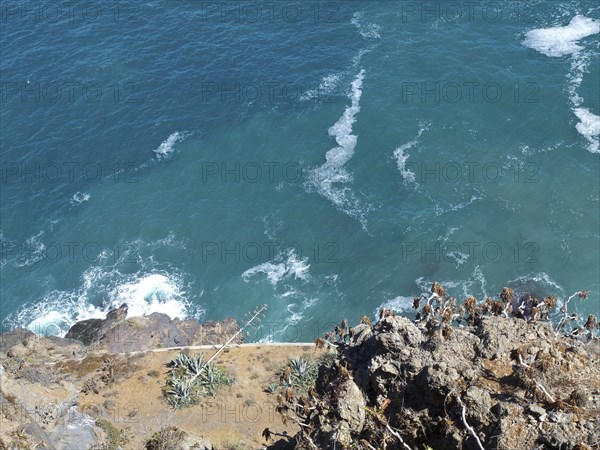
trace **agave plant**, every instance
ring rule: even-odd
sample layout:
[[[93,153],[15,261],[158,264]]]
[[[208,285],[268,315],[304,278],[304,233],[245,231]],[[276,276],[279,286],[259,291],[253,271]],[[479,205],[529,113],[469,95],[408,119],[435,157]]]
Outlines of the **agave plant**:
[[[185,379],[184,380],[172,379],[169,383],[169,390],[167,391],[168,399],[172,406],[177,408],[183,406],[193,404],[195,400],[191,387]]]
[[[288,366],[292,371],[293,376],[301,379],[305,377],[309,370],[310,364],[307,358],[296,358],[291,359],[288,364]]]
[[[175,359],[173,359],[169,365],[174,370],[182,369],[191,376],[198,376],[204,367],[204,357],[202,354],[196,357],[190,356],[184,353],[180,353]]]
[[[192,358],[188,358],[186,369],[187,369],[191,376],[198,376],[202,371],[204,367],[204,360],[203,355],[198,356],[200,357]]]
[[[289,374],[290,379],[289,383],[293,384],[296,388],[305,389],[314,384],[317,374],[317,366],[309,361],[309,359],[304,357],[300,358],[295,357],[289,360],[285,367],[281,369],[282,374]]]
[[[278,385],[274,383],[269,384],[264,390],[267,393],[272,394],[276,392],[278,388]]]
[[[200,396],[205,395],[215,395],[219,385],[230,384],[233,380],[227,377],[221,368],[211,363],[205,363],[203,354],[196,357],[181,353],[167,365],[171,368],[170,375],[165,392],[171,405],[176,408],[195,404]]]
[[[187,364],[187,360],[191,358],[185,353],[181,353],[169,363],[168,366],[174,368],[181,367],[185,367]]]

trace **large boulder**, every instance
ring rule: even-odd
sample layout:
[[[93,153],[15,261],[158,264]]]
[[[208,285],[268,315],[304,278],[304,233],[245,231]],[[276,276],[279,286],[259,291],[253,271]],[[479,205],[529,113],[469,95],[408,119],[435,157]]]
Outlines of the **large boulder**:
[[[145,316],[127,318],[127,308],[125,304],[121,307],[108,313],[107,319],[91,319],[78,322],[71,327],[65,338],[78,339],[85,344],[108,350],[114,353],[138,351],[160,348],[175,347],[209,344],[222,344],[239,330],[238,324],[233,318],[229,317],[222,321],[212,321],[201,324],[194,320],[171,319],[167,314],[155,313]],[[240,336],[233,343],[240,343],[244,339]]]
[[[10,350],[14,347],[18,345],[24,346],[27,339],[36,335],[29,330],[19,327],[11,331],[6,333],[0,333],[0,355],[6,356]]]
[[[79,411],[76,406],[72,406],[64,411],[64,415],[58,419],[50,432],[50,438],[54,444],[55,450],[71,450],[77,448],[85,449],[92,448],[100,444],[100,430],[96,425],[95,420],[90,416]]]
[[[339,394],[336,411],[339,416],[338,428],[335,436],[337,443],[343,447],[350,446],[353,441],[353,435],[362,431],[365,421],[365,413],[366,401],[361,391],[354,381],[348,378],[340,387],[340,396]]]
[[[87,319],[76,323],[70,328],[66,336],[68,338],[78,340],[87,345],[88,345],[98,339],[101,334],[102,328],[105,323],[105,320],[99,319]]]

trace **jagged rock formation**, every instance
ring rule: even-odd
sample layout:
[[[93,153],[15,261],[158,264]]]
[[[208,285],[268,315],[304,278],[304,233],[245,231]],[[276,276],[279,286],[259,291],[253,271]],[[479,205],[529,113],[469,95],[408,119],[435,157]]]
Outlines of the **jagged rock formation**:
[[[79,340],[85,344],[104,349],[114,353],[127,352],[169,347],[222,343],[239,330],[237,323],[233,318],[229,317],[222,321],[211,321],[200,324],[195,320],[188,320],[172,319],[165,314],[154,313],[147,316],[127,318],[127,304],[122,306],[108,313],[106,319],[90,319],[78,322],[69,329],[65,338]],[[236,343],[242,342],[239,338]]]
[[[193,320],[170,319],[168,315],[156,313],[142,317],[127,318],[127,305],[109,312],[106,319],[93,319],[79,322],[72,326],[65,338],[50,336],[38,336],[26,329],[18,328],[8,333],[0,333],[0,419],[2,426],[0,433],[0,450],[5,448],[63,450],[101,448],[111,433],[99,426],[96,420],[79,407],[80,396],[101,386],[117,383],[136,367],[135,358],[123,353],[178,346],[213,344],[222,344],[240,329],[234,319],[228,318],[221,322],[206,322],[201,324]],[[209,441],[199,436],[185,435],[180,444],[180,448],[212,449]],[[240,336],[234,343],[239,343],[244,339]],[[97,411],[105,414],[109,411]]]
[[[384,448],[485,449],[580,449],[597,448],[600,444],[600,346],[597,339],[583,342],[557,334],[549,323],[494,316],[478,318],[472,326],[452,328],[452,332],[442,335],[402,317],[389,314],[372,326],[364,323],[350,330],[350,341],[339,344],[338,353],[331,366],[321,368],[314,395],[295,406],[286,405],[281,410],[285,416],[293,415],[305,425],[297,436],[296,449],[317,449],[348,448],[363,449]]]

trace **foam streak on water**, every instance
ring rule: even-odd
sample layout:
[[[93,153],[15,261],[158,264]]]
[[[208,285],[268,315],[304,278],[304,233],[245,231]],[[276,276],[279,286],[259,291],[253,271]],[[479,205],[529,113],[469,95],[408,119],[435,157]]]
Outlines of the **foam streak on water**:
[[[325,96],[330,95],[334,93],[339,83],[340,79],[340,74],[333,73],[323,77],[320,82],[317,88],[308,90],[300,96],[300,101],[306,101],[314,99],[319,99]]]
[[[588,140],[589,144],[588,150],[593,153],[600,153],[599,137],[600,133],[600,116],[593,114],[588,108],[576,108],[572,110],[580,121],[576,126],[577,131]]]
[[[326,162],[312,172],[310,182],[319,194],[331,201],[339,210],[359,220],[366,230],[366,209],[368,209],[345,184],[352,182],[353,176],[344,166],[353,157],[358,137],[353,134],[353,125],[356,120],[356,116],[360,110],[360,101],[362,94],[362,86],[366,70],[361,69],[352,83],[349,95],[351,102],[337,122],[329,128],[328,134],[336,140],[338,146],[331,149],[325,154]]]
[[[169,136],[166,140],[161,143],[159,147],[154,150],[154,152],[159,160],[164,158],[170,155],[174,150],[174,145],[178,142],[184,140],[187,134],[176,131]]]
[[[243,272],[242,277],[245,282],[249,282],[250,278],[260,273],[264,274],[272,285],[275,286],[283,279],[299,279],[304,281],[308,280],[310,276],[309,271],[310,266],[307,262],[308,258],[299,258],[294,250],[291,250],[284,255],[278,255],[274,260],[257,265]]]
[[[374,23],[364,23],[364,13],[361,11],[359,11],[354,13],[351,23],[355,25],[362,37],[366,39],[381,39],[381,27]]]
[[[593,153],[599,153],[600,117],[591,112],[588,108],[581,107],[584,100],[577,92],[583,80],[583,76],[587,69],[589,57],[585,52],[585,47],[579,42],[584,38],[600,33],[600,20],[577,15],[573,17],[568,25],[548,28],[535,29],[526,33],[523,45],[536,50],[550,57],[559,57],[570,55],[572,59],[571,64],[571,72],[569,76],[569,94],[573,112],[580,121],[576,125],[576,129],[589,143],[588,150]]]
[[[406,168],[406,163],[409,157],[407,151],[419,143],[419,139],[423,133],[425,131],[429,128],[430,124],[420,124],[420,127],[417,136],[412,140],[404,144],[399,147],[394,151],[393,155],[397,163],[398,170],[399,170],[404,180],[410,182],[415,182],[415,174]]]
[[[578,42],[583,39],[600,32],[600,21],[578,15],[571,19],[570,23],[566,26],[561,26],[537,29],[532,30],[526,33],[523,44],[527,47],[534,49],[550,57],[558,57],[572,54],[578,52],[584,48]]]

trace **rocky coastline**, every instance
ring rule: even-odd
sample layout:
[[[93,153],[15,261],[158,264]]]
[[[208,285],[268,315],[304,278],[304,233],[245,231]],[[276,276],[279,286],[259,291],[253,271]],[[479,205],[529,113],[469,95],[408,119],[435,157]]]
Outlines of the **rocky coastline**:
[[[231,316],[223,320],[200,323],[195,320],[172,319],[166,314],[154,313],[147,316],[127,318],[127,304],[108,312],[106,319],[90,319],[78,322],[71,327],[64,338],[53,336],[39,336],[21,327],[0,335],[0,413],[3,426],[0,433],[0,449],[28,449],[69,450],[119,448],[106,443],[112,430],[103,429],[101,419],[80,410],[80,397],[95,387],[87,384],[94,383],[85,370],[79,370],[83,365],[92,364],[94,373],[100,373],[110,383],[119,382],[120,375],[114,373],[130,364],[132,355],[158,349],[222,344],[239,331],[238,323]],[[211,449],[212,445],[200,436],[189,436],[183,445],[200,449]],[[244,342],[241,334],[231,343],[238,344]],[[106,367],[110,359],[112,365],[123,365],[119,367]]]
[[[513,308],[512,294],[504,290],[497,301],[477,302],[468,298],[462,306],[451,304],[441,286],[434,284],[430,298],[415,298],[417,320],[410,320],[383,309],[374,324],[364,315],[354,327],[345,320],[322,339],[280,351],[274,346],[240,347],[244,336],[240,333],[221,357],[224,370],[235,376],[235,384],[210,399],[181,411],[173,411],[162,396],[170,360],[180,352],[190,354],[189,347],[206,345],[214,352],[241,329],[232,317],[216,323],[173,319],[161,313],[127,319],[127,304],[108,313],[106,318],[77,322],[64,338],[39,336],[20,328],[0,335],[0,449],[243,449],[526,449],[600,449],[600,344],[596,321],[588,318],[588,332],[575,333],[581,326],[567,330],[566,324],[553,325],[546,316],[549,299],[529,303],[526,315]],[[293,354],[315,362],[317,380],[303,393],[285,382],[286,372],[278,368]],[[214,409],[219,402],[231,411],[220,418],[206,418],[207,403]],[[254,421],[242,412],[259,404],[270,413]],[[135,410],[113,413],[114,407],[128,402],[137,401]],[[277,378],[281,390],[266,386]],[[241,405],[241,415],[236,413],[231,405]]]

